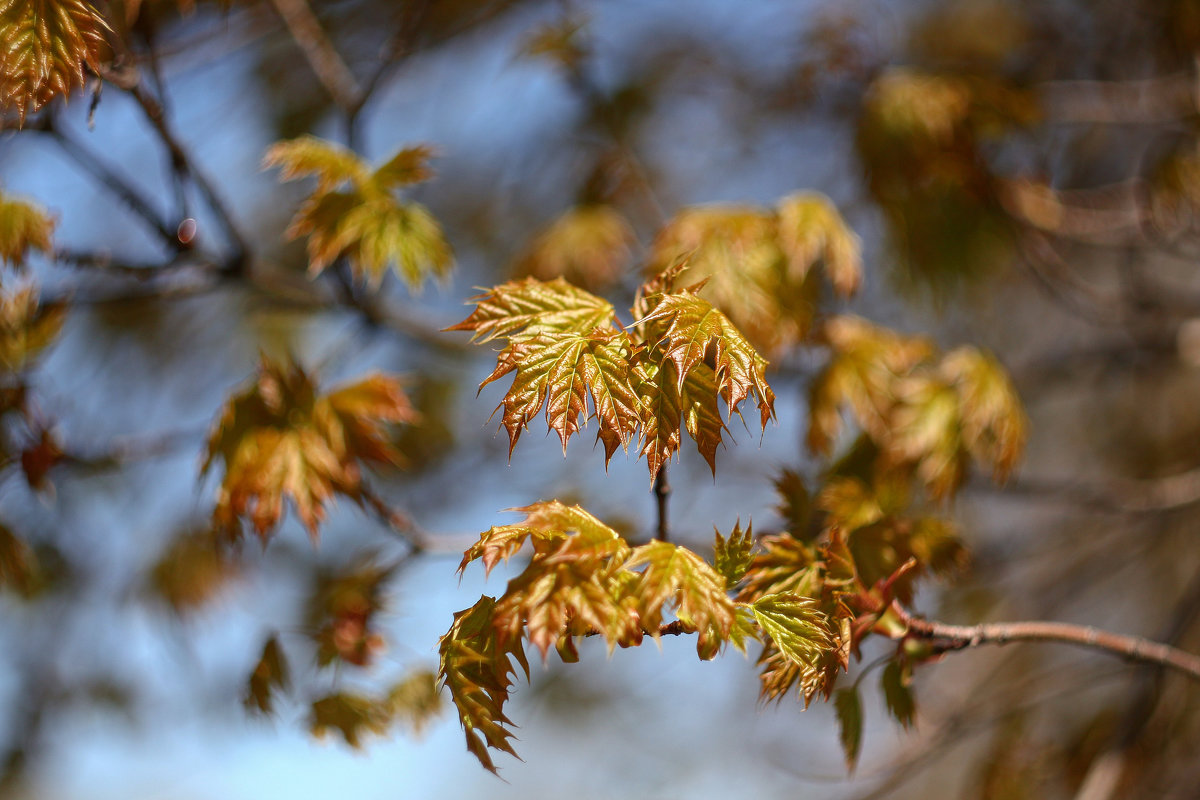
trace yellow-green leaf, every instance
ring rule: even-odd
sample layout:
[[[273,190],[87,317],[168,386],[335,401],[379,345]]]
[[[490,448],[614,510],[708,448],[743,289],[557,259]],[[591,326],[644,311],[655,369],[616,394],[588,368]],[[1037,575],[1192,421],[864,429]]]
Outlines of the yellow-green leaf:
[[[18,268],[23,268],[28,251],[35,250],[48,255],[52,252],[52,236],[56,221],[43,209],[34,203],[0,193],[0,264],[6,263]]]
[[[634,236],[632,227],[616,209],[607,205],[598,204],[574,207],[565,213],[537,237],[516,264],[517,274],[547,280],[561,277],[585,288],[594,290],[607,288],[615,284],[629,264]]]

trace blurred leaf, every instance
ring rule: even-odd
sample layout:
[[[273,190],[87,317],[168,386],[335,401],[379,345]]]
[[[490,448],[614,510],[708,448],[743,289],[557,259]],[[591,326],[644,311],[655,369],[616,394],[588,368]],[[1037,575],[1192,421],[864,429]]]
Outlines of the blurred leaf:
[[[796,471],[785,468],[773,482],[780,501],[775,508],[785,521],[786,531],[798,538],[806,538],[809,533],[813,507],[813,502],[803,477]]]
[[[947,354],[940,363],[940,371],[957,391],[962,417],[962,434],[966,447],[977,460],[992,463],[994,480],[1003,481],[1011,473],[1024,451],[1028,423],[1019,398],[1008,374],[995,359],[972,347],[961,347]]]
[[[855,769],[861,749],[863,719],[861,701],[856,687],[837,690],[834,700],[839,724],[839,739],[842,746],[848,770],[853,773]]]
[[[0,192],[0,264],[6,263],[18,268],[24,267],[28,251],[33,250],[49,255],[53,252],[52,237],[56,222],[42,207],[31,202],[15,198]]]
[[[35,491],[49,491],[53,496],[53,486],[46,477],[51,469],[63,460],[64,454],[56,437],[48,429],[42,429],[38,434],[36,442],[22,450],[20,459],[22,471],[30,488]]]
[[[829,199],[817,193],[797,193],[780,200],[778,215],[778,234],[779,246],[787,257],[789,278],[796,283],[802,282],[814,264],[820,261],[835,291],[844,296],[850,296],[858,290],[862,281],[861,248],[859,239],[847,226]]]
[[[881,679],[881,685],[889,713],[906,729],[914,725],[915,701],[911,688],[911,667],[894,660],[888,663],[883,672]]]
[[[586,25],[586,20],[569,15],[565,15],[557,20],[537,27],[530,32],[521,45],[520,52],[524,56],[534,58],[543,57],[549,59],[570,72],[574,71],[587,56],[589,50],[583,42],[581,33]]]
[[[289,684],[289,672],[285,655],[278,641],[277,637],[273,635],[265,643],[262,654],[251,673],[243,701],[246,708],[266,714],[273,712],[275,692],[287,692]]]
[[[396,380],[378,374],[327,395],[318,395],[314,379],[294,364],[275,363],[263,357],[255,383],[229,399],[208,439],[204,473],[220,458],[226,469],[218,494],[214,520],[219,529],[235,537],[240,534],[239,518],[248,517],[264,543],[283,515],[283,499],[288,498],[312,537],[316,538],[326,502],[337,492],[356,500],[361,496],[361,463],[397,464],[401,457],[383,436],[383,425],[413,420],[413,413]]]
[[[426,208],[416,203],[399,201],[392,193],[397,189],[428,179],[432,174],[426,163],[433,151],[424,145],[401,150],[374,172],[353,152],[308,135],[294,140],[279,142],[268,149],[263,162],[264,168],[281,167],[283,180],[314,174],[319,182],[294,216],[286,235],[293,239],[306,235],[311,274],[320,273],[338,258],[344,256],[354,276],[376,288],[390,265],[412,290],[418,288],[430,274],[445,277],[453,264],[450,248],[439,225]]]
[[[314,736],[322,737],[331,729],[336,729],[342,736],[347,744],[356,749],[361,748],[363,735],[382,735],[386,730],[388,721],[387,710],[379,703],[365,696],[349,693],[336,693],[314,701],[311,706],[310,729]]]
[[[383,637],[372,629],[373,618],[385,607],[384,586],[394,573],[396,566],[380,564],[374,557],[364,557],[349,567],[334,574],[321,576],[316,583],[310,606],[309,621],[318,648],[316,656],[318,665],[327,667],[336,660],[359,667],[367,666],[384,647]]]
[[[421,734],[425,727],[442,712],[443,705],[438,690],[437,674],[427,669],[419,669],[413,671],[391,687],[387,694],[386,702],[392,719],[401,721],[417,735]]]
[[[82,86],[86,80],[85,65],[97,74],[107,50],[106,32],[111,30],[100,11],[83,0],[0,0],[0,83],[0,109],[14,108],[22,124],[28,112],[36,112],[56,96],[68,94],[75,85]]]
[[[561,277],[590,291],[601,291],[616,284],[630,262],[630,249],[635,239],[631,226],[617,210],[607,204],[582,205],[570,209],[537,237],[515,265],[517,276],[530,276],[546,281]]]
[[[42,582],[40,566],[36,555],[32,548],[6,525],[0,523],[0,586],[13,591],[23,597],[31,597]]]
[[[197,609],[208,602],[227,585],[237,573],[237,564],[220,546],[210,529],[185,533],[172,541],[150,572],[150,585],[175,613],[182,614]]]
[[[18,373],[28,369],[44,349],[56,339],[62,328],[66,315],[66,306],[60,303],[40,304],[37,287],[30,284],[24,286],[0,288],[0,367],[7,371]]]
[[[754,546],[754,540],[751,524],[743,532],[738,521],[727,539],[717,531],[715,535],[714,554],[714,568],[725,578],[726,588],[731,589],[741,581],[753,561],[752,551]]]

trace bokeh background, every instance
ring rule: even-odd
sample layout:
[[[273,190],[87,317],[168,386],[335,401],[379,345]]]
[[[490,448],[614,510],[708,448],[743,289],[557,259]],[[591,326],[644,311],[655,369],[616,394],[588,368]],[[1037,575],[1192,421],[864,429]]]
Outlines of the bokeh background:
[[[651,0],[592,2],[314,0],[310,5],[356,77],[365,81],[404,29],[404,46],[349,129],[273,5],[266,2],[200,3],[186,14],[175,3],[144,0],[131,35],[137,67],[154,78],[172,129],[226,204],[249,247],[246,274],[214,281],[202,270],[149,274],[171,255],[95,174],[99,163],[170,214],[182,209],[196,218],[200,251],[228,254],[220,224],[194,189],[178,194],[163,143],[129,95],[109,85],[92,110],[84,93],[0,134],[3,191],[34,199],[57,216],[56,247],[146,269],[145,274],[34,260],[43,296],[71,300],[63,331],[29,379],[39,417],[68,454],[36,489],[11,461],[0,475],[0,519],[39,553],[39,585],[0,598],[0,761],[8,794],[41,798],[721,797],[1192,797],[1200,782],[1198,693],[1181,678],[1050,645],[954,655],[917,673],[918,727],[901,731],[867,681],[867,743],[856,776],[847,777],[829,707],[759,706],[753,663],[733,654],[700,664],[687,640],[613,654],[588,641],[580,664],[537,666],[512,703],[524,762],[504,758],[500,782],[468,756],[452,712],[348,747],[336,733],[309,735],[307,693],[335,687],[371,690],[436,663],[436,642],[452,617],[507,576],[454,575],[460,549],[512,508],[550,497],[578,503],[635,538],[650,536],[655,504],[643,465],[620,453],[608,468],[580,441],[564,456],[554,438],[527,434],[512,458],[489,416],[501,390],[475,391],[494,354],[440,328],[459,322],[474,291],[520,273],[534,237],[579,201],[607,201],[628,217],[636,241],[612,280],[597,288],[627,307],[656,229],[682,207],[712,203],[769,206],[796,189],[827,194],[863,241],[864,289],[850,301],[826,298],[824,308],[992,351],[1011,369],[1033,424],[1027,457],[1007,488],[973,481],[950,509],[973,552],[973,569],[956,583],[922,593],[917,607],[948,621],[1041,618],[1080,622],[1200,648],[1200,519],[1200,241],[1197,237],[1200,4],[1189,0],[882,2]],[[251,542],[226,560],[189,545],[207,527],[217,479],[199,475],[205,436],[225,398],[252,375],[261,353],[296,356],[330,385],[375,369],[403,374],[424,421],[402,434],[409,467],[372,476],[383,495],[442,543],[415,559],[381,521],[344,501],[334,508],[315,547],[294,519],[264,549]],[[412,192],[443,224],[457,261],[451,279],[414,294],[392,278],[382,288],[387,312],[370,319],[329,275],[310,281],[303,246],[282,236],[303,189],[259,168],[270,143],[307,132],[352,144],[374,162],[412,143],[436,147],[436,178]],[[780,526],[772,482],[784,468],[816,472],[805,446],[807,385],[821,362],[797,347],[776,358],[779,420],[762,435],[741,429],[718,457],[717,479],[688,447],[670,472],[675,539],[702,550],[740,519],[764,531]],[[396,567],[382,586],[384,651],[369,668],[316,669],[309,609],[323,582],[367,560]],[[268,720],[246,714],[240,698],[265,640],[275,633],[290,652],[296,692]]]

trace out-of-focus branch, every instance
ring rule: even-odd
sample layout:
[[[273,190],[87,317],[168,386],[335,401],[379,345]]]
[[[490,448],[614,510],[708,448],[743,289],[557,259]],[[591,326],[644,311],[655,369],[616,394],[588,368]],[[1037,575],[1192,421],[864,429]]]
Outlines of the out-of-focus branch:
[[[664,462],[656,475],[653,488],[656,500],[656,532],[654,538],[663,541],[669,541],[668,503],[671,490],[668,480],[668,465]]]
[[[1061,124],[1100,124],[1155,125],[1178,121],[1197,114],[1197,76],[1191,73],[1180,73],[1175,75],[1132,81],[1101,81],[1079,80],[1045,82],[1039,88],[1040,104],[1047,122]]]
[[[1116,480],[1092,485],[1075,482],[1029,479],[1016,479],[997,490],[1003,494],[1046,497],[1078,504],[1094,509],[1119,513],[1154,513],[1181,509],[1200,503],[1200,468],[1156,479],[1142,480]]]
[[[300,48],[314,73],[339,108],[349,114],[359,103],[360,89],[356,79],[326,34],[306,0],[271,0],[272,5],[284,22],[296,43]]]
[[[933,641],[939,652],[949,652],[987,645],[1000,645],[1020,641],[1039,641],[1069,644],[1098,650],[1133,661],[1173,668],[1200,682],[1200,656],[1196,656],[1167,645],[1139,637],[1117,634],[1092,627],[1065,623],[1034,621],[1007,623],[988,623],[971,626],[950,625],[913,616],[898,603],[893,603],[892,608],[908,627],[907,636]]]

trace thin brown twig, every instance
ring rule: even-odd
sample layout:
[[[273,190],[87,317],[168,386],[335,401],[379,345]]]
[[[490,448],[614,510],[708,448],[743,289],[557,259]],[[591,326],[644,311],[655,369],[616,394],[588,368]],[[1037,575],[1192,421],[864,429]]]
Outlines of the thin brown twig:
[[[1028,621],[1008,623],[987,623],[970,626],[950,625],[913,616],[896,601],[891,606],[907,627],[907,636],[933,641],[940,652],[950,652],[985,645],[1000,645],[1020,641],[1056,642],[1095,649],[1133,661],[1172,668],[1200,682],[1200,657],[1161,643],[1138,637],[1113,633],[1088,626],[1056,622]]]
[[[339,108],[349,115],[359,102],[360,88],[353,74],[325,32],[306,0],[270,0],[272,4],[301,50],[313,72]]]
[[[661,541],[669,541],[668,501],[671,491],[671,487],[668,481],[668,466],[665,462],[660,467],[655,479],[653,488],[656,500],[656,530],[654,538]]]

